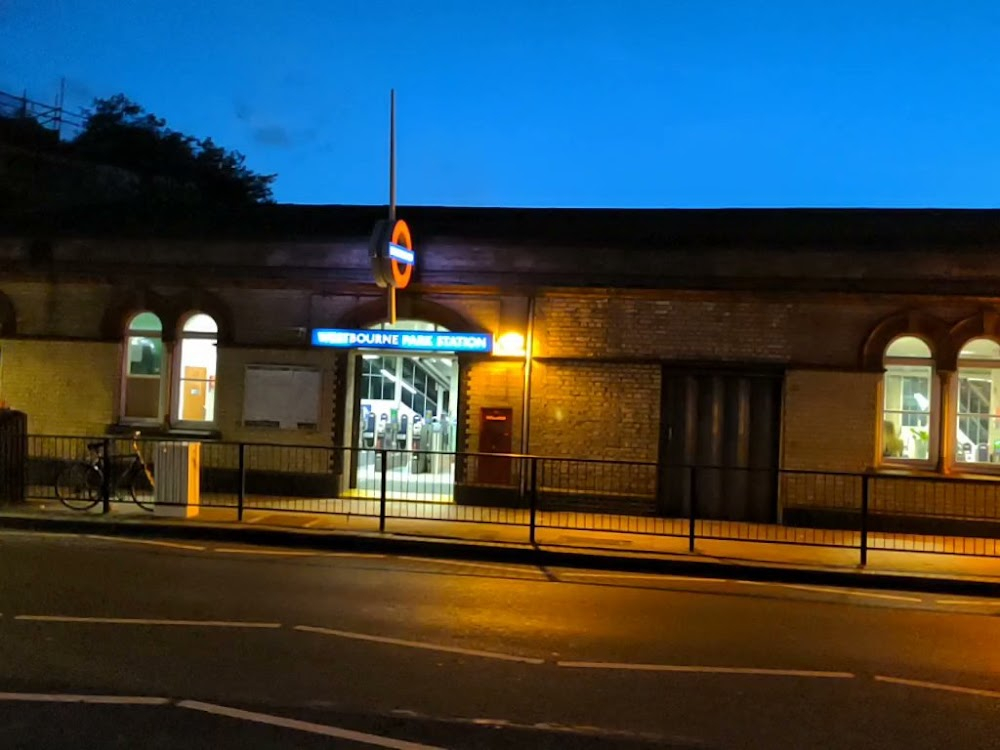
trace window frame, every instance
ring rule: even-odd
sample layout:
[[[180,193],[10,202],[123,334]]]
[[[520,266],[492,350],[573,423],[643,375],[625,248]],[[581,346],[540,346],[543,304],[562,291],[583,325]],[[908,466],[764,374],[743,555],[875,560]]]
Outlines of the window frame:
[[[975,356],[962,357],[961,350],[978,340],[986,340],[998,345],[1000,344],[995,338],[985,335],[979,335],[966,340],[959,348],[953,393],[955,407],[954,414],[955,422],[953,436],[953,443],[950,447],[953,464],[957,470],[979,473],[1000,473],[1000,462],[982,461],[975,460],[967,461],[957,459],[960,445],[958,434],[960,421],[963,417],[977,417],[983,414],[961,411],[960,395],[963,371],[975,370],[1000,371],[1000,357],[992,359]],[[1000,419],[1000,415],[987,413],[987,430],[991,419]],[[994,405],[991,398],[990,405],[991,409],[1000,404]],[[989,456],[989,446],[987,446],[987,456]],[[974,444],[973,451],[977,450]]]
[[[200,310],[195,310],[184,315],[179,321],[176,344],[173,348],[172,357],[170,396],[171,402],[170,413],[172,427],[194,431],[211,431],[216,429],[218,421],[218,348],[219,342],[218,323],[214,317]],[[211,420],[186,420],[181,418],[181,385],[184,380],[182,366],[184,343],[189,340],[212,340],[215,347],[215,375],[210,375],[206,383],[211,383],[215,391]],[[202,314],[212,321],[217,329],[213,332],[186,330],[186,327],[194,317]]]
[[[879,465],[892,468],[931,469],[937,465],[940,452],[941,413],[940,378],[930,343],[920,336],[912,333],[904,333],[893,338],[886,346],[883,356],[883,372],[879,388],[877,431],[877,453]],[[885,455],[885,421],[887,413],[906,415],[906,409],[887,409],[886,400],[886,381],[892,367],[921,367],[929,369],[930,402],[926,412],[927,418],[928,445],[926,458],[911,458]],[[905,338],[913,338],[922,342],[927,348],[929,352],[928,356],[914,357],[888,354],[890,348],[898,341]]]
[[[164,386],[164,381],[169,379],[171,354],[167,343],[164,339],[162,321],[159,315],[151,310],[145,309],[134,312],[128,319],[121,342],[119,409],[119,423],[127,425],[148,426],[163,425],[167,409],[166,398],[168,391]],[[159,379],[159,389],[157,403],[157,415],[153,417],[140,417],[127,415],[128,405],[127,399],[129,378]],[[130,375],[131,342],[132,338],[142,338],[159,339],[161,346],[160,374],[156,375]],[[142,314],[154,315],[161,326],[159,331],[138,329],[133,327],[135,320]]]

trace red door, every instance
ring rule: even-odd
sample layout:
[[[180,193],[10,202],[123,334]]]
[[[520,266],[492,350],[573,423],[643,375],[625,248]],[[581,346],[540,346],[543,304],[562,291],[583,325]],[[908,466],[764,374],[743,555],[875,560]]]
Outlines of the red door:
[[[512,420],[513,410],[509,408],[481,408],[481,414],[478,450],[480,454],[511,454],[512,449]],[[477,484],[508,485],[512,484],[511,468],[512,460],[509,456],[501,455],[492,456],[480,455],[478,459]]]

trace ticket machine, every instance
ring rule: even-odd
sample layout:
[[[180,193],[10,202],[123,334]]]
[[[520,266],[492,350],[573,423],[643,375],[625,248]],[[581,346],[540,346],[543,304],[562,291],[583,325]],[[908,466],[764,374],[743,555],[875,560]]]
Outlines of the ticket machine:
[[[429,471],[429,456],[425,453],[420,452],[428,450],[424,439],[423,420],[420,415],[415,415],[413,419],[411,441],[411,450],[413,451],[411,461],[411,473],[425,473]]]

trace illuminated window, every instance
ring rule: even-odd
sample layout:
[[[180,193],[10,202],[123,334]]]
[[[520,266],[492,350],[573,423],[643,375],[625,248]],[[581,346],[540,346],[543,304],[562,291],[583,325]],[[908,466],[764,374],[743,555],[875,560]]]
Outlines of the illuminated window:
[[[934,364],[929,347],[923,340],[912,336],[903,336],[892,341],[886,350],[884,359],[885,371],[883,382],[883,414],[881,436],[881,453],[884,460],[891,462],[930,462],[935,458],[937,413],[938,403]]]
[[[212,423],[215,418],[215,399],[218,327],[214,319],[203,313],[195,313],[186,318],[180,336],[178,359],[175,419],[184,423]]]
[[[123,389],[121,415],[127,421],[159,421],[161,417],[163,369],[164,358],[163,354],[162,325],[160,320],[153,312],[140,312],[131,318],[128,324],[124,344]]]
[[[1000,464],[1000,344],[990,339],[980,338],[967,342],[960,351],[957,384],[957,402],[956,460],[961,463]]]

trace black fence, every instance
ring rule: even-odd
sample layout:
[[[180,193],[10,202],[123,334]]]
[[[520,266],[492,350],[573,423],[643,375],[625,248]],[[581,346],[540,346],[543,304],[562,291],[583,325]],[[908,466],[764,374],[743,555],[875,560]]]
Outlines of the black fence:
[[[663,466],[655,463],[472,453],[454,453],[254,443],[204,442],[189,450],[183,442],[155,438],[51,436],[27,437],[26,493],[31,499],[60,500],[56,487],[69,468],[99,464],[103,470],[93,512],[124,511],[137,496],[136,513],[149,506],[168,514],[185,515],[187,493],[197,494],[199,513],[240,520],[278,522],[283,514],[312,514],[321,529],[329,518],[384,531],[391,522],[395,530],[421,532],[421,525],[444,522],[519,527],[531,542],[569,532],[586,534],[595,547],[610,534],[632,534],[673,539],[678,549],[694,549],[696,541],[749,542],[855,549],[864,564],[870,549],[1000,557],[1000,481],[860,473],[710,466]],[[156,486],[148,486],[135,460],[136,447]]]

